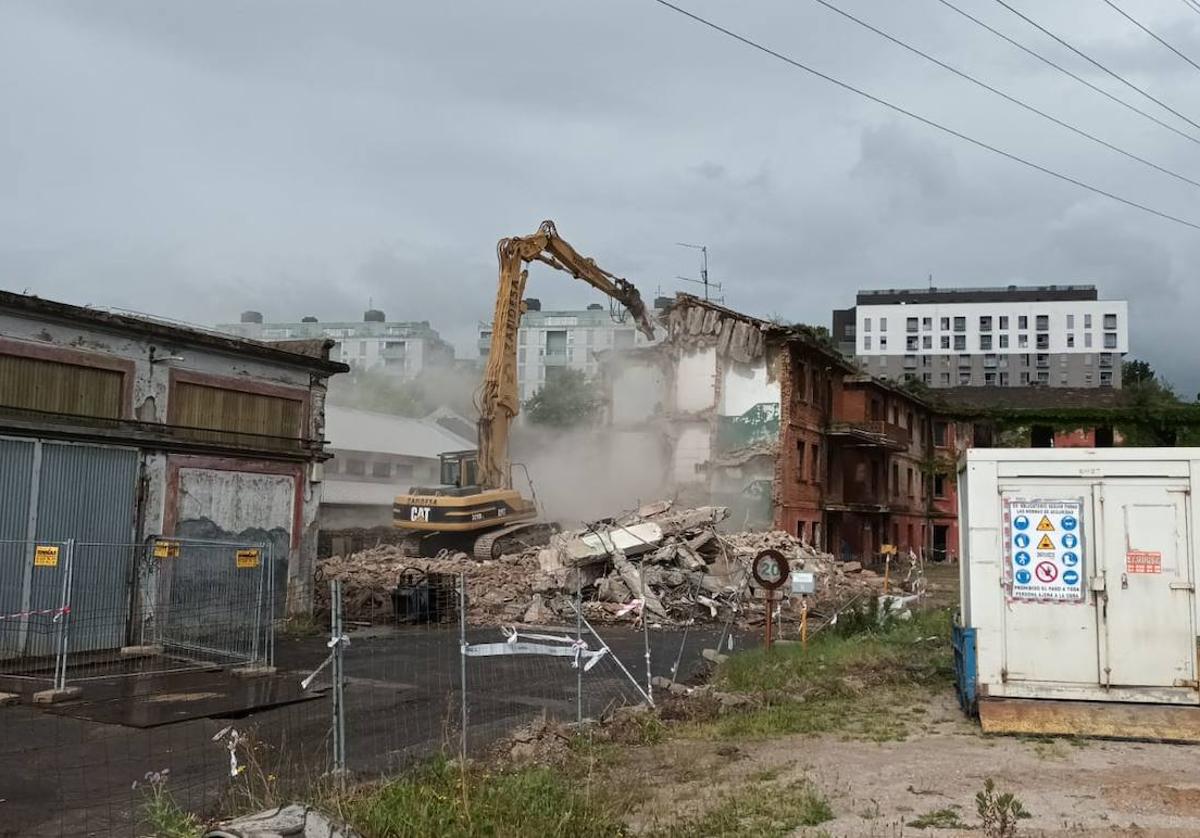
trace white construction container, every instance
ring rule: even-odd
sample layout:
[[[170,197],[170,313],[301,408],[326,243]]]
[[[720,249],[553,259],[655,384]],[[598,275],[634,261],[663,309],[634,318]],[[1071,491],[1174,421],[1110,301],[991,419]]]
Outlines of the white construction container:
[[[1200,705],[1197,677],[1197,524],[1200,514],[1195,486],[1200,477],[1200,448],[1107,448],[1103,449],[978,449],[969,451],[959,465],[958,485],[961,559],[961,623],[974,638],[975,680],[973,691],[988,729],[983,707],[991,699],[1046,699],[1140,703],[1143,716],[1151,704]],[[1101,729],[1107,735],[1122,735],[1119,730]]]

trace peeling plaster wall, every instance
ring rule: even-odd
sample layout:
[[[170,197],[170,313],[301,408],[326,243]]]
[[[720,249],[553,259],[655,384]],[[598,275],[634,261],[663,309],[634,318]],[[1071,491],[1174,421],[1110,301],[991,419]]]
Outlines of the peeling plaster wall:
[[[780,403],[780,387],[779,380],[769,375],[766,363],[761,360],[756,364],[745,364],[731,363],[727,364],[724,373],[721,404],[718,412],[723,416],[741,416],[756,406],[765,403],[777,405]]]
[[[661,364],[654,361],[639,362],[631,360],[616,371],[612,377],[611,423],[617,427],[633,426],[650,421],[654,416],[663,414],[665,405],[668,401],[666,392],[667,378]]]
[[[287,600],[292,601],[291,588],[301,579],[298,558],[293,548],[294,508],[296,481],[294,476],[187,467],[179,469],[176,521],[173,534],[182,538],[190,537],[228,541],[269,542],[272,546],[270,575],[276,584],[277,602],[282,602],[284,590],[288,592]]]
[[[678,434],[676,438],[674,452],[674,479],[677,484],[694,486],[701,485],[707,487],[708,483],[707,467],[712,456],[712,441],[710,427],[708,421],[693,421],[676,423]]]
[[[717,356],[715,347],[682,353],[676,359],[674,413],[697,413],[714,409],[717,404]]]

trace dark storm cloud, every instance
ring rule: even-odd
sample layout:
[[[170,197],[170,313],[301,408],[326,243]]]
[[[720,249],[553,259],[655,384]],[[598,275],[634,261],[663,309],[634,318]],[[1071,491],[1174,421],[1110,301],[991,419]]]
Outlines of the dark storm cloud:
[[[673,243],[705,242],[728,303],[754,313],[822,323],[860,287],[973,284],[1097,282],[1104,295],[1130,297],[1134,348],[1192,393],[1200,380],[1190,361],[1200,234],[1143,215],[1005,161],[845,93],[690,23],[647,0],[335,4],[273,0],[236,4],[111,1],[10,3],[0,11],[0,284],[10,289],[212,323],[254,307],[273,317],[357,318],[370,301],[396,318],[428,319],[470,352],[475,321],[490,316],[495,278],[494,243],[551,217],[576,246],[650,293],[694,289],[674,277],[697,272],[696,254]],[[1200,217],[1196,190],[1104,151],[947,75],[810,2],[693,0],[688,7],[896,102],[1054,168],[1176,214]],[[916,45],[1163,164],[1200,179],[1198,149],[1081,88],[930,0],[898,4],[845,0],[846,7]],[[1020,7],[1179,108],[1195,107],[1199,74],[1102,4],[1023,2]],[[1200,56],[1200,17],[1173,0],[1146,0],[1135,13],[1180,48]],[[1112,83],[989,0],[954,0],[975,14],[1106,86]],[[549,305],[578,306],[593,299],[580,284],[535,266],[529,290]]]

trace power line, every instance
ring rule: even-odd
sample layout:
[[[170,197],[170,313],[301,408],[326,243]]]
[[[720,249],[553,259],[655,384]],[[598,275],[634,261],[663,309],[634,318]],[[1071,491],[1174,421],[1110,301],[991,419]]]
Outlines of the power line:
[[[1084,78],[998,30],[947,0],[936,0],[941,4],[970,20],[1015,47],[1120,105],[1148,119],[1185,139],[1200,145],[1200,139],[1179,129],[1096,85]],[[1195,0],[1182,0],[1187,4]],[[1196,7],[1196,11],[1200,15],[1200,7]]]
[[[1194,121],[1134,84],[1048,30],[1003,0],[995,0],[1002,6],[1054,40],[1086,60],[1107,74],[1149,99],[1196,128],[1200,129],[1200,125]]]
[[[1133,17],[1111,0],[1103,0],[1104,3],[1116,11],[1148,35],[1199,71],[1200,71],[1200,66],[1186,55],[1159,36]]]
[[[1167,213],[1110,192],[1036,163],[972,137],[920,115],[813,68],[672,3],[667,0],[652,0],[658,4],[718,32],[803,71],[901,114],[955,137],[1047,175],[1147,213],[1185,226],[1200,231],[1200,224]]]
[[[813,0],[818,4],[899,46],[976,85],[1016,105],[1076,134],[1124,156],[1195,187],[1200,188],[1200,182],[1139,156],[1064,121],[1024,101],[1014,97],[983,81],[899,39],[842,9],[827,0]]]
[[[1183,3],[1190,9],[1200,14],[1200,4],[1197,3],[1196,0],[1182,0]]]

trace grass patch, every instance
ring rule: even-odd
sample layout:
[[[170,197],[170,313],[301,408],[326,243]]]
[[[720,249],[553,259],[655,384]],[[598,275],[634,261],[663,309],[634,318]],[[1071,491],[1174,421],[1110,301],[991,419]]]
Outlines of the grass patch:
[[[907,825],[915,829],[962,829],[968,827],[961,819],[959,812],[953,807],[947,807],[926,813],[910,821]]]
[[[948,610],[916,612],[910,621],[885,620],[883,624],[857,619],[851,623],[856,633],[823,633],[814,638],[807,650],[794,646],[744,652],[730,658],[716,673],[716,688],[756,696],[763,703],[759,708],[728,715],[699,727],[700,731],[726,737],[763,738],[782,734],[840,732],[877,741],[903,739],[917,714],[904,709],[921,703],[932,689],[944,687],[952,682],[953,667]]]
[[[276,622],[276,631],[277,637],[292,640],[305,639],[328,634],[330,630],[328,620],[322,620],[309,613],[294,614]]]
[[[801,780],[782,787],[764,785],[748,786],[738,793],[726,796],[713,808],[692,818],[677,818],[665,826],[657,825],[645,834],[650,838],[709,838],[716,835],[725,838],[783,838],[801,827],[818,825],[834,818],[833,811],[827,799],[807,781]]]
[[[402,838],[494,836],[500,838],[535,835],[568,838],[609,838],[626,834],[628,830],[606,806],[579,793],[576,784],[560,772],[539,766],[508,771],[461,770],[447,761],[438,761],[396,780],[349,794],[341,803],[342,815],[368,838]]]

